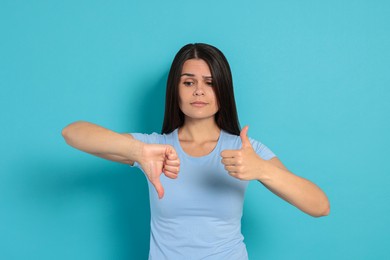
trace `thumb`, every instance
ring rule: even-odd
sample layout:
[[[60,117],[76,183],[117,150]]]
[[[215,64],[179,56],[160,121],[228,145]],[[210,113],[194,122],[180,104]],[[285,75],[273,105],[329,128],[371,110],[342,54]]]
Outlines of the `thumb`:
[[[249,127],[250,126],[246,126],[241,130],[240,135],[240,136],[242,143],[242,148],[248,147],[252,147],[249,139],[247,135],[247,134]]]
[[[168,158],[177,157],[177,154],[174,148],[169,146],[167,150],[166,156],[167,154]]]
[[[157,192],[157,193],[160,200],[164,195],[164,189],[161,183],[159,178],[156,179],[151,182],[152,184],[155,188]]]

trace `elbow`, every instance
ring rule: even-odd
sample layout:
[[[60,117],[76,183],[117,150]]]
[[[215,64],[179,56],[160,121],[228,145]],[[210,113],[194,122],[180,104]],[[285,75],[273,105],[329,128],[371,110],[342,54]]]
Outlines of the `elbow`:
[[[66,143],[70,144],[71,142],[74,131],[82,124],[86,123],[85,122],[79,121],[72,123],[68,125],[62,129],[61,133],[66,142]]]
[[[64,127],[61,132],[62,136],[67,143],[69,142],[69,137],[70,133],[69,135],[70,129],[70,125],[69,125],[65,127]]]
[[[330,213],[330,207],[326,207],[326,208],[318,213],[319,214],[314,215],[314,217],[318,217],[316,218],[328,216]]]
[[[67,139],[69,136],[69,125],[65,127],[64,127],[61,132],[62,135],[65,140],[67,140]]]
[[[327,206],[323,212],[322,216],[328,216],[330,213],[330,206],[328,202]]]
[[[317,218],[322,217],[328,216],[330,213],[330,205],[328,200],[327,202],[322,205],[316,212],[314,212],[311,214],[310,215]]]

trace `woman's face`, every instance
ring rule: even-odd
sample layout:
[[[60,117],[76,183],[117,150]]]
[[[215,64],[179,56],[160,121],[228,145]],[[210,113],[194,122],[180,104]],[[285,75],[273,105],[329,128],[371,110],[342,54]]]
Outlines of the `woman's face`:
[[[183,65],[179,86],[179,105],[181,110],[185,116],[185,120],[198,119],[213,119],[218,110],[218,104],[214,90],[212,76],[209,67],[205,61],[200,59],[188,59]]]

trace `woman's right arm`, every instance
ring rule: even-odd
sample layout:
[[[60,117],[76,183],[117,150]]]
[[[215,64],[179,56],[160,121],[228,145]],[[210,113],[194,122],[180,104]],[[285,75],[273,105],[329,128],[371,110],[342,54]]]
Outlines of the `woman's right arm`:
[[[164,196],[164,190],[160,181],[160,176],[163,172],[168,178],[176,179],[180,169],[180,160],[174,148],[170,145],[158,144],[147,144],[135,139],[129,134],[120,134],[92,123],[78,121],[67,126],[62,130],[62,134],[67,143],[71,146],[82,151],[113,161],[119,162],[132,165],[136,162],[140,165],[149,180],[154,186],[160,199]]]
[[[79,150],[104,158],[109,160],[123,163],[133,165],[135,161],[138,161],[140,156],[141,156],[143,143],[135,139],[129,134],[120,134],[92,123],[81,121],[77,121],[67,126],[62,130],[62,134],[67,144]]]

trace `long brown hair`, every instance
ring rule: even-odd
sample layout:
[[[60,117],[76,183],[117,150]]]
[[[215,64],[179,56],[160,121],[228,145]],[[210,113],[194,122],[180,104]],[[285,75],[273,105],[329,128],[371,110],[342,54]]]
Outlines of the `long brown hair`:
[[[184,115],[179,106],[179,93],[178,88],[183,65],[186,60],[193,59],[202,59],[208,64],[213,78],[213,85],[219,109],[215,116],[216,124],[222,129],[232,134],[240,135],[240,128],[234,96],[232,76],[229,64],[223,53],[215,47],[204,43],[196,43],[194,44],[188,44],[181,48],[174,58],[169,73],[167,82],[164,120],[162,128],[162,133],[168,134],[177,128],[183,126],[184,122]]]

